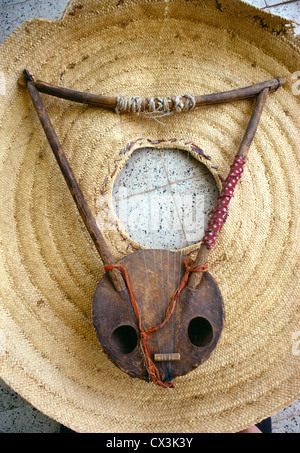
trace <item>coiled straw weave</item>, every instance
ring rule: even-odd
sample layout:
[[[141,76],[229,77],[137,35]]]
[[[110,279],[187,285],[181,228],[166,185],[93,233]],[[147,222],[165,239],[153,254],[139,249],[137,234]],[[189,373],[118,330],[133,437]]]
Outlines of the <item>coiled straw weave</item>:
[[[288,22],[235,0],[164,1],[160,0],[83,0],[75,2],[63,21],[28,20],[0,46],[1,103],[0,118],[0,331],[1,335],[0,376],[14,389],[45,414],[80,432],[236,432],[286,407],[299,396],[299,236],[299,91],[294,73],[300,69],[299,50]],[[91,306],[94,291],[104,272],[103,266],[76,208],[46,140],[27,93],[16,82],[25,67],[38,79],[78,90],[113,95],[166,97],[182,93],[204,94],[238,88],[276,77],[287,77],[287,84],[269,97],[226,223],[211,255],[210,270],[221,290],[225,307],[225,329],[217,349],[206,363],[187,375],[176,379],[175,389],[169,390],[129,377],[114,366],[100,349],[92,323]],[[127,144],[125,148],[119,116],[115,113],[43,96],[48,112],[89,205],[97,219],[113,215],[110,197],[114,181],[134,150],[142,146],[140,122],[129,114],[122,115]],[[211,158],[210,162],[192,151],[193,156],[209,167],[219,185],[218,174],[225,177],[243,135],[253,107],[252,101],[239,101],[224,105],[204,107],[193,112],[191,134],[189,138],[190,113],[181,114],[181,149],[189,151],[188,139],[202,147]],[[118,220],[116,226],[104,231],[116,260],[141,246],[132,241]],[[145,122],[144,138],[153,139],[151,121]],[[170,122],[169,137],[178,137],[177,121]],[[157,124],[156,138],[162,138]]]

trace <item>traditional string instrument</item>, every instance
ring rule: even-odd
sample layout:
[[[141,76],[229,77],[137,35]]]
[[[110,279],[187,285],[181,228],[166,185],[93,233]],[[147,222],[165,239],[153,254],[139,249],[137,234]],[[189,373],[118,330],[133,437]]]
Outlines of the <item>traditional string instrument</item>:
[[[34,80],[27,70],[24,70],[25,83],[48,140],[76,204],[103,262],[106,273],[96,289],[93,300],[93,322],[103,349],[111,360],[120,368],[131,376],[152,381],[165,388],[173,387],[173,378],[186,374],[208,359],[216,347],[222,332],[224,321],[223,301],[217,284],[208,271],[208,258],[228,214],[228,207],[238,182],[242,175],[248,151],[258,126],[262,111],[269,93],[275,91],[286,81],[282,77],[236,90],[220,93],[198,96],[175,96],[171,98],[151,98],[143,99],[136,97],[127,99],[123,96],[110,97],[75,91]],[[238,151],[234,159],[216,202],[195,260],[191,262],[179,253],[162,250],[142,250],[128,255],[116,264],[108,246],[85,200],[49,118],[40,96],[39,92],[74,101],[106,109],[114,109],[118,112],[161,112],[184,111],[204,105],[218,104],[241,99],[256,99],[255,107]],[[157,277],[167,275],[169,269],[176,270],[173,278],[169,280]],[[152,304],[160,299],[160,311],[155,313],[157,305]]]

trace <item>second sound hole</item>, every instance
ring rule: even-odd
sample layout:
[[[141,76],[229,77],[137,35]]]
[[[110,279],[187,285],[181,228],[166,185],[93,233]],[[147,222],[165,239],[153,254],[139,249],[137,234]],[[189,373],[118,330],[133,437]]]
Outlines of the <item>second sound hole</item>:
[[[208,345],[212,341],[213,335],[213,330],[211,325],[208,320],[202,317],[197,317],[192,319],[189,325],[188,330],[188,336],[192,344],[197,347],[204,347]]]

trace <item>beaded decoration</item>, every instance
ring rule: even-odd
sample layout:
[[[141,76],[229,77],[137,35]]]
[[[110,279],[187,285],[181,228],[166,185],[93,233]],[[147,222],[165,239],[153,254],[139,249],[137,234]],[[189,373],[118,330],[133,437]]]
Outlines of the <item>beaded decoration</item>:
[[[222,190],[220,194],[217,198],[216,206],[211,212],[211,217],[206,230],[202,239],[202,243],[206,245],[209,250],[215,245],[216,239],[219,235],[221,229],[225,222],[228,215],[228,207],[231,199],[234,195],[234,191],[236,186],[244,171],[245,158],[236,154],[234,161],[230,167],[230,172],[226,179],[223,181]]]

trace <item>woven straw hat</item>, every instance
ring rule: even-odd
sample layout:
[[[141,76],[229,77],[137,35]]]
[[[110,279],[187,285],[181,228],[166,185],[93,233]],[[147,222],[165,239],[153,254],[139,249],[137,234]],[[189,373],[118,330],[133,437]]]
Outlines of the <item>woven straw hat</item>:
[[[235,0],[171,0],[82,0],[73,4],[63,21],[27,20],[0,47],[1,108],[0,117],[0,285],[1,377],[16,391],[45,414],[79,432],[236,432],[277,412],[296,400],[299,394],[299,271],[299,156],[299,93],[294,73],[299,69],[299,49],[288,22]],[[287,77],[287,83],[269,97],[247,161],[244,174],[230,208],[230,216],[210,257],[210,272],[218,283],[224,300],[225,326],[220,342],[210,359],[197,369],[175,380],[175,389],[166,390],[138,379],[133,379],[113,365],[101,349],[93,327],[91,309],[93,294],[104,273],[103,266],[76,208],[49,147],[27,92],[16,83],[24,68],[41,80],[73,89],[108,95],[166,96],[185,93],[204,94],[234,89],[277,77]],[[106,197],[106,215],[114,216],[110,203],[114,181],[135,149],[142,147],[137,124],[128,114],[123,116],[127,150],[124,154],[124,136],[117,113],[72,103],[42,95],[47,110],[93,214],[103,218],[103,192]],[[251,101],[238,101],[228,104],[204,107],[194,112],[192,131],[188,126],[191,117],[181,117],[181,137],[191,132],[193,142],[201,145],[212,158],[208,161],[195,153],[194,157],[206,165],[219,183],[218,174],[226,176],[253,109]],[[128,236],[119,222],[104,233],[116,261],[141,246]],[[144,137],[153,138],[150,122],[145,122]],[[177,137],[177,122],[171,122],[169,136]],[[181,150],[189,149],[183,140]]]

